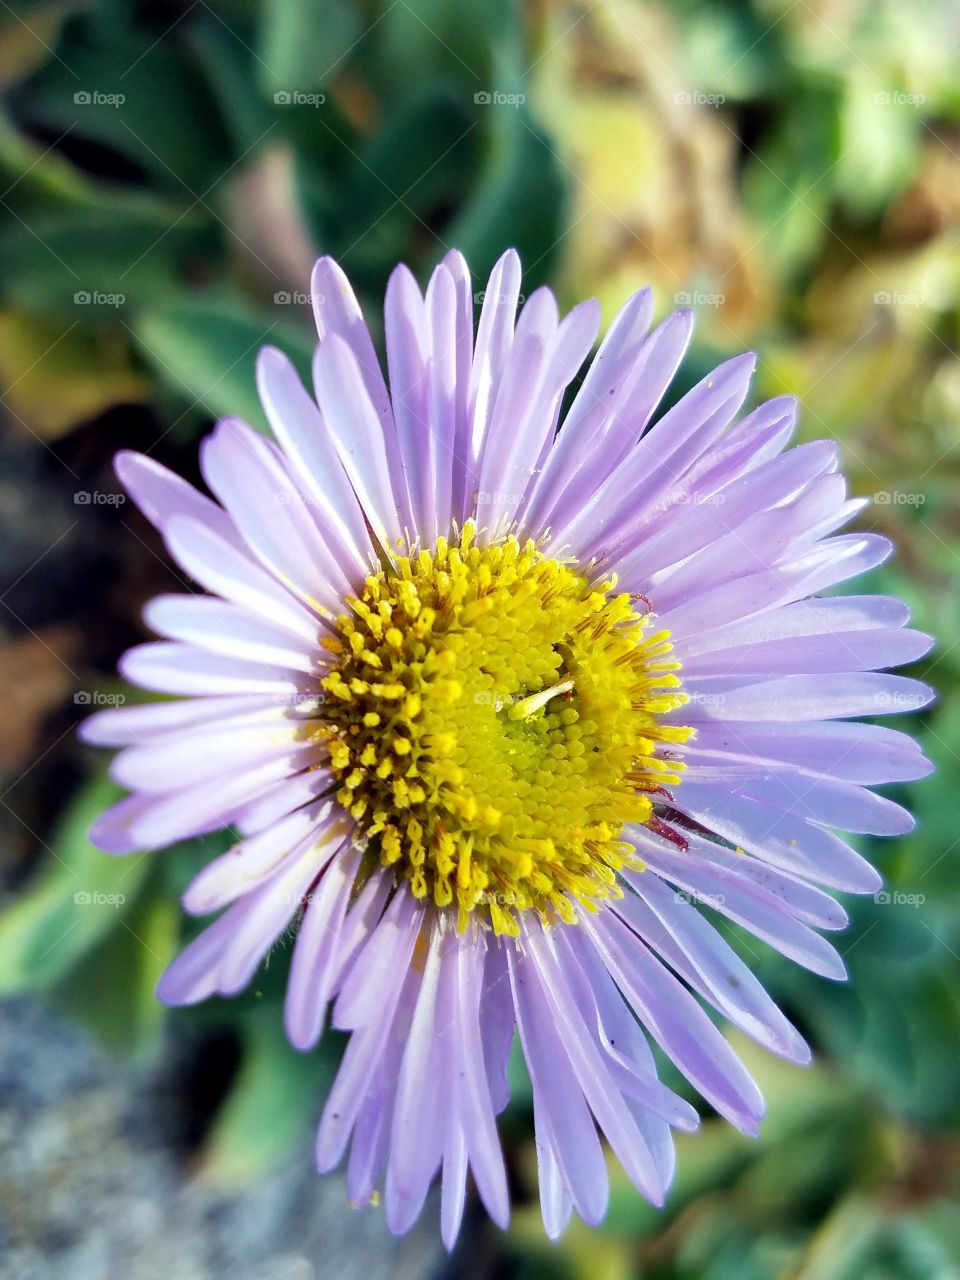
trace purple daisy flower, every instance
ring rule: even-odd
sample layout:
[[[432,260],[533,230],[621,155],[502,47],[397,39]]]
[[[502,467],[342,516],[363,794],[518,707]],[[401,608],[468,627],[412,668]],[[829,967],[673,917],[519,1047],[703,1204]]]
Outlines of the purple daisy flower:
[[[239,842],[198,874],[183,896],[188,912],[221,914],[167,969],[158,994],[175,1006],[241,990],[282,933],[297,924],[284,1016],[292,1045],[308,1051],[330,1021],[351,1036],[318,1130],[317,1167],[329,1171],[346,1156],[349,1197],[363,1206],[382,1189],[389,1229],[406,1231],[440,1173],[442,1237],[451,1246],[462,1218],[468,1170],[492,1219],[506,1225],[510,1199],[495,1118],[508,1103],[507,1058],[517,1031],[531,1077],[544,1225],[556,1237],[574,1210],[589,1224],[603,1218],[609,1190],[601,1134],[644,1196],[661,1205],[675,1166],[671,1128],[695,1129],[697,1112],[657,1079],[650,1039],[727,1121],[755,1134],[764,1100],[703,1004],[776,1054],[805,1063],[807,1045],[701,910],[706,905],[814,972],[839,980],[844,964],[818,930],[842,929],[847,916],[826,889],[870,894],[881,879],[833,830],[898,836],[911,828],[910,814],[869,787],[925,776],[930,766],[910,737],[853,718],[919,708],[932,696],[922,683],[878,671],[919,658],[930,645],[896,599],[820,594],[886,559],[891,546],[875,534],[837,533],[865,504],[849,500],[831,441],[786,448],[796,423],[794,401],[778,397],[739,418],[755,359],[729,359],[649,426],[690,341],[692,315],[680,310],[651,331],[652,295],[640,291],[617,315],[557,430],[564,394],[592,350],[601,317],[594,301],[560,319],[552,292],[539,288],[517,312],[521,263],[511,250],[493,268],[474,334],[473,283],[462,255],[448,253],[423,294],[402,265],[386,289],[386,380],[346,276],[325,258],[312,279],[318,330],[313,399],[279,350],[261,353],[257,379],[275,442],[236,420],[223,420],[202,447],[202,470],[215,502],[142,454],[120,453],[117,475],[203,594],[159,596],[145,615],[162,640],[133,648],[120,664],[129,682],[179,699],[97,713],[83,727],[88,742],[119,748],[112,775],[133,793],[99,819],[92,837],[108,853],[128,854],[231,826]]]

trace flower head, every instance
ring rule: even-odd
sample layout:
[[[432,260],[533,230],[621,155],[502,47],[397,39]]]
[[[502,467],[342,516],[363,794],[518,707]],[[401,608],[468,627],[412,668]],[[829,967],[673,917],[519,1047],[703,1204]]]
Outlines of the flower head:
[[[159,596],[145,614],[162,641],[133,648],[121,662],[129,681],[179,699],[96,713],[83,727],[89,741],[122,748],[112,772],[133,793],[99,819],[92,835],[107,852],[124,854],[230,826],[238,843],[198,874],[183,898],[191,913],[223,912],[168,968],[158,991],[172,1005],[240,991],[284,930],[297,924],[284,1016],[292,1044],[315,1046],[326,1021],[352,1034],[318,1131],[317,1166],[327,1171],[346,1155],[350,1199],[366,1205],[381,1188],[390,1229],[409,1228],[439,1171],[443,1238],[452,1244],[461,1221],[468,1170],[491,1217],[505,1225],[510,1203],[495,1118],[508,1102],[506,1061],[517,1030],[532,1082],[544,1224],[556,1236],[574,1210],[592,1224],[606,1211],[607,1177],[601,1133],[643,1195],[662,1204],[673,1170],[672,1128],[695,1128],[695,1110],[657,1080],[650,1038],[729,1122],[755,1133],[764,1102],[703,1003],[776,1054],[806,1062],[807,1046],[705,914],[722,914],[815,973],[842,978],[842,960],[817,930],[841,929],[847,917],[825,888],[870,893],[880,878],[834,831],[901,834],[910,815],[869,786],[922,777],[930,767],[910,737],[853,719],[920,707],[931,695],[916,681],[878,671],[919,658],[930,645],[891,598],[820,594],[886,558],[890,545],[872,534],[837,534],[863,504],[848,499],[831,442],[786,449],[796,421],[793,401],[776,398],[738,420],[754,363],[750,356],[727,361],[651,424],[690,337],[691,315],[679,311],[650,333],[650,292],[632,297],[612,324],[556,432],[562,401],[598,335],[598,307],[586,302],[560,321],[552,294],[541,288],[517,311],[521,267],[511,251],[493,268],[474,335],[471,276],[461,254],[448,253],[423,294],[403,266],[391,277],[384,311],[388,382],[345,275],[326,258],[316,266],[315,400],[279,351],[261,353],[259,391],[276,443],[234,419],[220,423],[201,451],[210,499],[144,455],[119,454],[116,470],[183,570],[208,594]]]

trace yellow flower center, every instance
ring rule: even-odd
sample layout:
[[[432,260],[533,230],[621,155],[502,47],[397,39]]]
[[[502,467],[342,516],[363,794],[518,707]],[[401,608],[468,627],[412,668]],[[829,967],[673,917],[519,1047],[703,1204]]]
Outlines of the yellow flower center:
[[[339,786],[338,799],[352,815],[372,857],[407,881],[414,896],[457,910],[460,930],[475,911],[499,933],[518,934],[517,913],[527,909],[573,924],[577,902],[590,908],[595,898],[618,895],[617,871],[637,862],[630,845],[618,838],[625,823],[644,823],[652,814],[651,792],[679,781],[680,763],[655,753],[665,744],[683,743],[691,731],[662,723],[660,716],[685,702],[666,630],[652,633],[627,594],[614,594],[615,579],[593,582],[575,566],[544,556],[532,540],[522,545],[512,536],[488,547],[474,545],[475,527],[468,523],[457,543],[398,557],[369,578],[326,644],[332,654],[320,727]]]

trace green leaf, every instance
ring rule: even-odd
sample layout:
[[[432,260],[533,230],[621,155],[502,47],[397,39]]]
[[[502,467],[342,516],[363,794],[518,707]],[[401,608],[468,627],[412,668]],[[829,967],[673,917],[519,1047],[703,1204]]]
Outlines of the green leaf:
[[[417,78],[440,77],[458,81],[471,94],[496,87],[505,88],[490,72],[494,61],[509,56],[525,69],[534,58],[525,46],[519,6],[514,0],[488,0],[482,5],[466,5],[457,0],[406,0],[400,4],[385,4],[371,73],[379,86],[399,103],[410,90],[411,69]]]
[[[212,95],[183,48],[177,30],[160,39],[147,29],[128,33],[119,22],[97,22],[97,15],[76,15],[64,24],[56,53],[16,95],[17,113],[35,128],[65,132],[109,149],[161,186],[193,199],[205,196],[232,162],[230,147]]]
[[[457,95],[444,86],[436,85],[410,91],[372,139],[359,147],[350,180],[336,191],[340,234],[345,244],[344,260],[357,284],[377,291],[399,257],[408,257],[418,244],[432,241],[432,229],[441,213],[454,205],[459,194],[468,187],[478,169],[480,129],[465,105],[471,99],[464,93]]]
[[[63,201],[69,203],[83,204],[95,199],[95,189],[92,183],[57,151],[42,146],[17,130],[6,112],[0,112],[0,179],[7,190],[4,200],[10,209],[23,209],[29,203]]]
[[[309,373],[312,345],[306,323],[301,331],[283,316],[294,308],[286,301],[277,302],[274,315],[257,311],[230,296],[220,295],[146,311],[134,322],[133,331],[147,361],[153,366],[159,378],[179,392],[190,404],[201,404],[212,416],[237,415],[262,431],[267,427],[256,394],[255,363],[258,350],[266,344],[279,346],[295,362],[305,378]]]
[[[889,1220],[889,1212],[881,1203],[856,1193],[843,1201],[822,1223],[800,1265],[793,1273],[795,1280],[859,1280],[863,1277],[877,1274],[871,1267],[871,1260]]]
[[[527,1109],[532,1105],[533,1089],[518,1035],[515,1034],[507,1064],[507,1074],[510,1096],[509,1106],[511,1110]]]
[[[547,279],[567,214],[567,185],[553,148],[525,107],[489,104],[476,106],[491,120],[488,157],[473,192],[460,211],[446,235],[447,242],[462,249],[476,278],[483,280],[506,247],[515,246],[524,262],[526,287]]]
[[[95,207],[59,207],[30,218],[8,220],[0,236],[0,273],[7,295],[30,307],[57,308],[62,330],[66,312],[67,321],[120,323],[128,321],[134,302],[152,303],[178,290],[192,263],[217,261],[219,236],[197,212],[148,197],[117,195]]]
[[[696,0],[679,0],[673,11],[682,13],[683,33],[679,72],[687,72],[683,83],[703,91],[721,92],[725,97],[741,99],[775,89],[787,72],[781,48],[781,33],[778,24],[755,12],[753,6],[737,3],[715,3],[705,7]]]
[[[877,90],[875,74],[865,69],[862,76],[852,75],[845,88],[841,120],[843,133],[842,152],[835,173],[836,188],[847,207],[858,217],[879,217],[887,205],[912,177],[920,156],[917,140],[923,128],[921,115],[915,106],[903,100],[909,95],[896,90]]]
[[[146,890],[127,917],[67,973],[56,989],[55,1000],[69,1016],[81,1018],[108,1046],[123,1053],[147,1057],[159,1051],[167,1009],[156,996],[156,984],[178,949],[180,914],[178,902],[163,891],[159,877],[152,878],[157,891]]]
[[[208,1139],[201,1166],[202,1175],[220,1184],[233,1185],[249,1180],[278,1159],[305,1134],[317,1114],[332,1081],[340,1055],[340,1038],[327,1033],[318,1050],[305,1055],[294,1051],[285,1038],[277,1009],[268,1005],[245,1012],[240,1028],[246,1045],[238,1077],[216,1119]]]
[[[233,149],[240,158],[231,174],[239,171],[241,163],[247,160],[250,150],[262,142],[269,142],[272,131],[271,112],[261,96],[251,91],[251,82],[261,68],[252,49],[244,44],[218,20],[204,13],[199,22],[184,31],[194,55],[205,71],[210,90],[217,98],[225,128],[230,136]]]
[[[777,116],[769,137],[758,151],[752,151],[745,162],[744,193],[747,210],[761,225],[776,229],[776,235],[769,237],[766,252],[772,256],[784,279],[810,261],[825,240],[832,241],[829,224],[831,189],[823,177],[830,172],[841,154],[842,125],[840,92],[830,78],[810,77],[797,91],[788,114]]]
[[[257,61],[257,77],[265,95],[271,98],[278,92],[311,92],[322,88],[328,75],[336,73],[364,33],[361,16],[351,5],[339,0],[265,0],[259,40],[260,52]]]
[[[67,972],[99,941],[126,922],[152,862],[148,853],[120,859],[103,853],[90,843],[87,833],[93,820],[123,794],[109,778],[101,774],[84,786],[65,814],[50,842],[49,854],[39,875],[0,920],[0,995],[47,988]]]

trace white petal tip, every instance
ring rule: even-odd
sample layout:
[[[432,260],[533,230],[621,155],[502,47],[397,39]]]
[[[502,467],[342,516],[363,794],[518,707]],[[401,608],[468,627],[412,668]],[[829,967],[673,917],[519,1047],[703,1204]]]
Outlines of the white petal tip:
[[[304,1026],[302,1022],[292,1014],[286,1013],[284,1020],[284,1024],[287,1037],[292,1047],[298,1051],[305,1053],[315,1048],[321,1037],[321,1031],[313,1028]]]
[[[144,455],[134,450],[122,449],[115,454],[113,460],[113,469],[116,476],[124,488],[128,488],[130,480],[135,477],[136,472],[151,465],[151,460]]]
[[[796,1039],[789,1043],[786,1047],[784,1056],[796,1064],[802,1066],[808,1066],[812,1063],[813,1057],[812,1052],[808,1044],[798,1035]]]
[[[99,818],[89,827],[88,836],[90,842],[103,852],[117,856],[126,855],[141,851],[141,847],[135,840],[125,825],[116,824],[108,812]]]
[[[197,1003],[206,997],[206,993],[196,994],[190,989],[185,990],[174,967],[172,965],[161,977],[156,986],[155,993],[158,1000],[169,1007],[184,1007]]]

